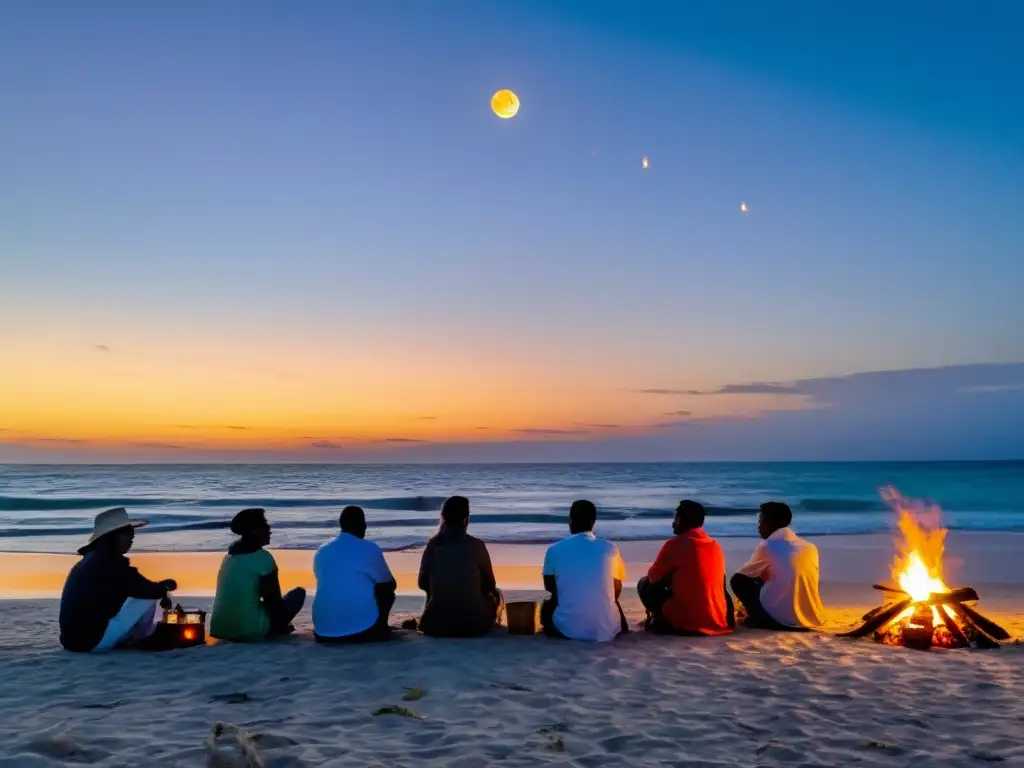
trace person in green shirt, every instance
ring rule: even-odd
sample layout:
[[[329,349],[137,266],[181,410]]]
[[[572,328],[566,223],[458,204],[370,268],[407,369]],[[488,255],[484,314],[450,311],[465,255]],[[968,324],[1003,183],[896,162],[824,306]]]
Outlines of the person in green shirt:
[[[291,623],[303,606],[307,593],[300,586],[282,596],[278,571],[274,557],[264,548],[270,543],[271,529],[263,508],[250,508],[241,511],[232,520],[229,530],[241,537],[231,545],[218,571],[216,595],[212,612],[210,635],[219,639],[243,642],[252,642],[295,631]]]

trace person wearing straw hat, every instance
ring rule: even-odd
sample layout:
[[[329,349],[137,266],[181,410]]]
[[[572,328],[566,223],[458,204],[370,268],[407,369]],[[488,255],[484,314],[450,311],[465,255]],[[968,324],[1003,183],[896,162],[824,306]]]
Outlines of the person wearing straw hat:
[[[105,511],[96,516],[92,535],[79,552],[83,557],[71,570],[63,588],[59,612],[60,642],[65,649],[76,652],[100,651],[140,642],[151,635],[155,629],[158,603],[167,600],[168,593],[177,588],[176,581],[168,579],[156,583],[143,577],[126,556],[133,543],[136,529],[147,525],[146,521],[131,519],[124,508],[119,507]]]

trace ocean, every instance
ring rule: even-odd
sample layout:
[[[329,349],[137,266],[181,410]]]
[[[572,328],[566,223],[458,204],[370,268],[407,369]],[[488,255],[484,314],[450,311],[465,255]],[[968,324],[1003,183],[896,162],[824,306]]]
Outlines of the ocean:
[[[880,487],[890,484],[907,496],[931,501],[943,507],[943,523],[953,530],[1024,531],[1024,462],[878,463],[680,463],[456,465],[194,465],[42,466],[0,465],[0,552],[74,553],[91,531],[93,515],[107,507],[122,506],[151,524],[136,536],[136,551],[219,551],[233,539],[226,527],[233,513],[247,506],[265,506],[273,528],[273,547],[313,549],[336,532],[338,512],[349,503],[366,508],[370,534],[386,551],[421,546],[436,529],[441,501],[456,492],[471,498],[471,532],[489,542],[538,543],[554,541],[566,534],[567,507],[576,498],[589,498],[599,506],[598,533],[614,540],[657,540],[668,536],[674,507],[682,497],[702,501],[708,512],[706,528],[715,537],[756,536],[757,506],[764,500],[788,501],[794,511],[794,528],[803,535],[848,535],[892,530],[893,517],[879,497]]]

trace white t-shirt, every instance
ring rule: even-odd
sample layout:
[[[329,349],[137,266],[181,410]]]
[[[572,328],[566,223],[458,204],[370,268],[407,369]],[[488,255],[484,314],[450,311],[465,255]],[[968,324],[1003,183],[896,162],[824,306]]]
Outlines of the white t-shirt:
[[[618,548],[609,541],[598,538],[591,531],[573,535],[552,545],[546,552],[542,575],[556,577],[558,603],[553,618],[555,627],[564,635],[572,639],[602,642],[614,639],[621,632],[621,617],[615,598],[613,580],[625,581],[626,577],[625,567]]]
[[[819,592],[819,558],[817,549],[814,544],[800,538],[787,527],[779,529],[757,545],[750,560],[739,569],[739,573],[764,580],[760,595],[762,607],[774,619],[785,626],[812,628],[823,624],[824,612]]]
[[[315,633],[323,637],[335,638],[348,636],[369,629],[378,620],[378,609],[375,597],[375,584],[390,582],[394,578],[377,543],[343,532],[332,540],[320,546],[314,558],[313,568],[317,583],[312,612]]]

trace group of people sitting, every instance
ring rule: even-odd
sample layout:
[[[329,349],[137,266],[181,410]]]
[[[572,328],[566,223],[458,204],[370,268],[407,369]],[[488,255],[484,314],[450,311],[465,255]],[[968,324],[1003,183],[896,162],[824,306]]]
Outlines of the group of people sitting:
[[[705,511],[699,503],[686,500],[677,505],[672,526],[674,536],[665,542],[636,590],[647,613],[644,628],[649,632],[677,635],[719,635],[734,631],[737,620],[732,594],[744,609],[747,627],[801,631],[821,625],[823,611],[818,589],[819,561],[816,547],[791,532],[791,508],[780,502],[761,504],[758,527],[761,538],[750,559],[727,581],[725,557],[720,545],[703,530]],[[169,606],[168,594],[178,588],[174,580],[149,581],[130,565],[127,555],[141,521],[133,521],[122,507],[98,514],[93,534],[66,580],[60,607],[61,644],[68,650],[83,652],[105,650],[126,645],[144,645],[156,626],[158,605]],[[544,587],[550,595],[539,611],[542,631],[549,637],[604,642],[630,630],[619,600],[627,573],[618,547],[594,534],[598,511],[592,501],[574,501],[569,511],[569,536],[548,548],[543,565]],[[312,563],[317,586],[312,611],[315,640],[324,643],[350,643],[387,640],[395,635],[389,621],[398,585],[379,546],[366,538],[367,524],[363,509],[350,505],[340,513],[340,532],[317,550]],[[500,625],[503,603],[485,543],[469,534],[470,506],[467,498],[453,495],[442,506],[440,528],[423,550],[417,583],[427,601],[415,628],[434,637],[480,637]],[[210,626],[211,637],[248,643],[294,632],[292,622],[305,603],[306,591],[300,587],[282,594],[276,563],[270,551],[271,529],[262,508],[239,511],[229,527],[236,536],[220,567]]]

